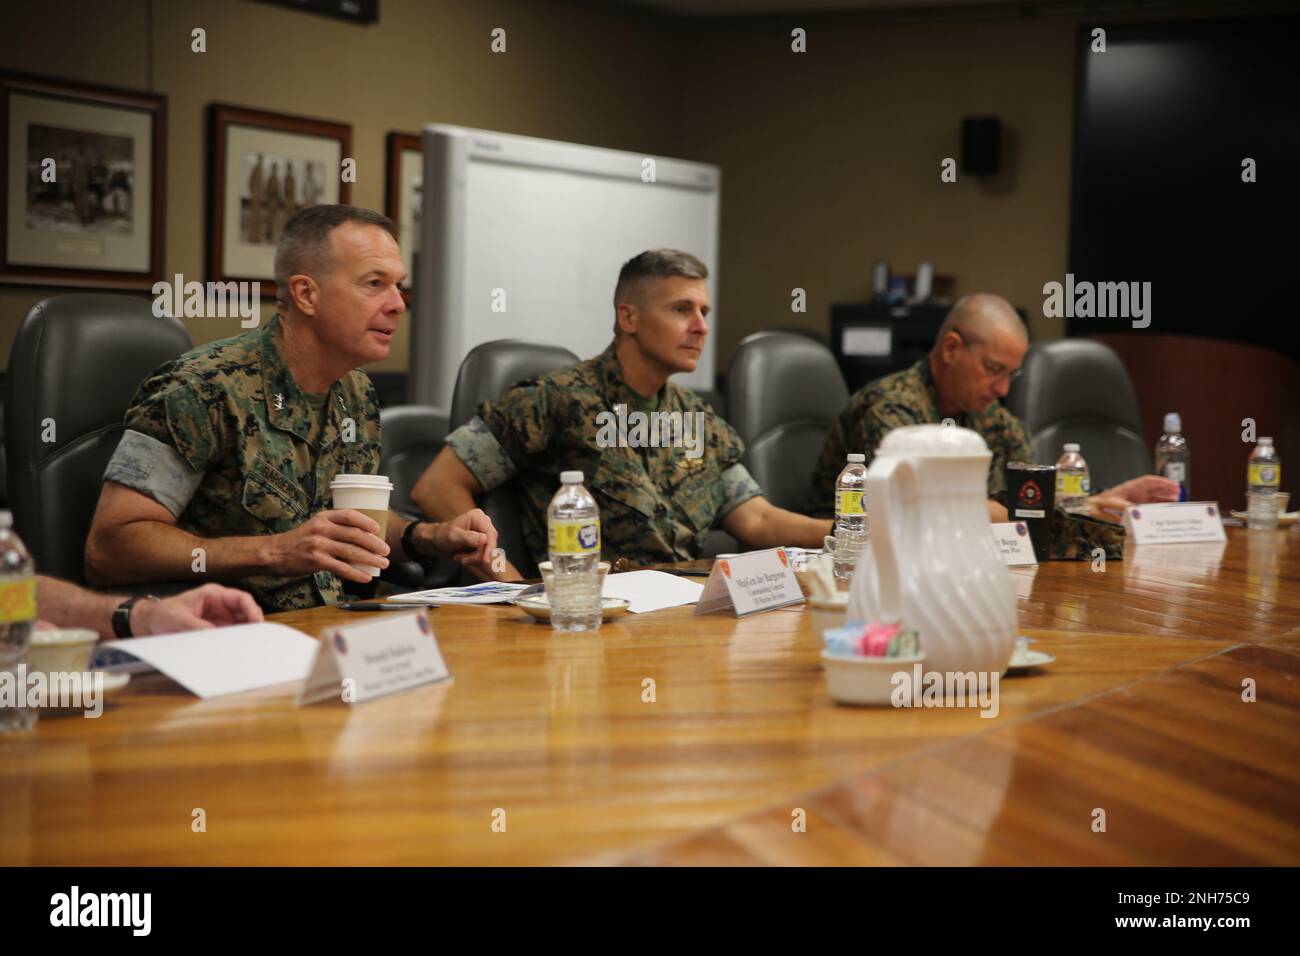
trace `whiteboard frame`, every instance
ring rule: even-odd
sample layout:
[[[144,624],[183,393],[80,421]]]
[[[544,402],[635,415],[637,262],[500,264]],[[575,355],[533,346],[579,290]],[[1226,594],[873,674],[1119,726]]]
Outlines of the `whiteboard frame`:
[[[424,173],[421,234],[414,291],[416,309],[411,331],[408,401],[449,411],[457,371],[466,354],[465,306],[466,243],[445,238],[467,235],[466,181],[470,162],[489,162],[549,169],[640,182],[643,159],[655,159],[655,182],[709,193],[713,230],[706,256],[714,298],[709,319],[710,331],[695,371],[673,377],[681,385],[695,389],[713,389],[715,382],[715,344],[718,326],[717,305],[721,170],[715,165],[645,154],[443,124],[430,123],[421,129]],[[618,276],[610,275],[609,284],[612,291]]]

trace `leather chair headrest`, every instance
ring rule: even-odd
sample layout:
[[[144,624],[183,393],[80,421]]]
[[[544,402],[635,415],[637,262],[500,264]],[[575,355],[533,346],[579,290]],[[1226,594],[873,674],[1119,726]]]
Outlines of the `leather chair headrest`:
[[[471,350],[461,364],[454,390],[448,425],[451,431],[471,421],[480,402],[497,399],[516,383],[540,376],[578,362],[578,357],[566,349],[556,346],[538,344],[516,339],[504,339],[484,343]]]
[[[731,360],[727,380],[727,405],[730,423],[748,444],[777,426],[799,421],[810,421],[830,426],[849,400],[848,390],[834,357],[827,347],[805,336],[784,332],[760,332],[746,337],[738,346]]]

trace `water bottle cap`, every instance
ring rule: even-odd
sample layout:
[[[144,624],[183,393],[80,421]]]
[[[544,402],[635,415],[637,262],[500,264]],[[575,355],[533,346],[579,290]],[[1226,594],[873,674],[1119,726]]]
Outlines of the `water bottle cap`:
[[[0,530],[4,530],[11,529],[13,524],[12,513],[8,510],[0,510]]]
[[[1078,453],[1080,450],[1080,445],[1077,443],[1067,443],[1063,445],[1065,453]]]
[[[584,479],[584,473],[579,470],[563,471],[560,477],[562,484],[581,484]]]
[[[1166,414],[1164,418],[1164,431],[1167,433],[1174,433],[1181,432],[1181,419],[1179,413],[1173,412]]]
[[[1266,447],[1271,447],[1273,444],[1273,439],[1270,437],[1259,437],[1257,443],[1259,446]]]
[[[849,453],[846,460],[850,463],[865,463],[865,454],[861,453]]]

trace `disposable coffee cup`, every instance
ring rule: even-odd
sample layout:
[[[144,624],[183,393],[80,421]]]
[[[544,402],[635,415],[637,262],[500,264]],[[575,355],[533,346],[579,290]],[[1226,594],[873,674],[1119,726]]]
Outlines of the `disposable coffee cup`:
[[[1051,533],[1055,501],[1056,469],[1055,465],[1038,465],[1019,462],[1007,462],[1005,468],[1007,495],[1008,520],[1015,522],[1024,521],[1028,527],[1031,542],[1038,560],[1043,561],[1048,558],[1052,537]]]
[[[331,483],[334,510],[353,510],[361,512],[375,521],[380,526],[377,536],[381,540],[386,540],[386,531],[389,512],[389,498],[394,487],[386,476],[353,474],[338,474]],[[354,568],[372,577],[378,576],[381,572],[378,567],[352,564]]]

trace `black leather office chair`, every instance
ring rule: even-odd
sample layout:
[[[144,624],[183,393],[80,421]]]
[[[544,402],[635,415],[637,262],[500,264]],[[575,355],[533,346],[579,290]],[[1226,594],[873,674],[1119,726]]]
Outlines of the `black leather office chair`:
[[[1099,491],[1152,470],[1151,450],[1145,439],[1136,392],[1121,359],[1110,347],[1093,339],[1077,338],[1034,344],[1027,353],[1020,376],[1006,398],[1007,407],[1024,423],[1034,445],[1037,463],[1055,464],[1066,442],[1077,442],[1089,466],[1092,490]]]
[[[123,431],[123,417],[138,386],[158,366],[192,348],[190,337],[179,320],[155,317],[149,299],[112,294],[65,294],[46,299],[32,308],[23,321],[10,354],[5,405],[8,490],[17,532],[32,551],[39,571],[84,584],[83,551],[106,467]]]
[[[400,405],[380,409],[381,449],[380,473],[388,477],[394,486],[391,499],[391,508],[408,517],[419,517],[423,513],[410,496],[415,484],[442,448],[448,431],[448,414],[431,407],[418,405]],[[412,589],[424,589],[445,586],[455,581],[460,567],[448,558],[440,558],[435,568],[428,574],[414,561],[396,561],[383,573],[383,579],[399,586]]]
[[[577,362],[579,358],[564,348],[508,339],[481,344],[470,351],[461,364],[453,394],[448,428],[454,430],[473,419],[481,401],[496,399],[516,383],[543,375]],[[499,534],[499,547],[504,549],[507,559],[526,577],[538,576],[536,565],[524,542],[520,520],[520,505],[516,483],[512,481],[484,495],[479,505],[490,517]]]
[[[743,339],[732,358],[727,377],[727,402],[731,423],[747,446],[744,463],[774,505],[806,513],[814,507],[811,475],[825,438],[850,395],[831,350],[808,337],[787,332],[758,332]]]

